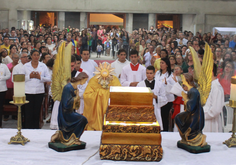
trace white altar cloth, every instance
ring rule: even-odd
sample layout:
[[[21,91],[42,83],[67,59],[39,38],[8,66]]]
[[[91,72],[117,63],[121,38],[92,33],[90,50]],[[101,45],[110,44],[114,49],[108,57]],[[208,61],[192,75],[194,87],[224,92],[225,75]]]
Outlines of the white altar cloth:
[[[101,136],[101,131],[85,131],[81,138],[81,140],[87,143],[85,150],[80,150],[65,152],[57,152],[47,147],[50,140],[51,135],[55,133],[55,130],[22,130],[22,134],[27,138],[31,140],[23,146],[19,144],[8,144],[11,137],[16,134],[17,130],[15,129],[0,129],[0,165],[71,165],[81,165],[81,163],[87,160],[87,158],[94,154],[99,148]],[[179,165],[236,165],[235,154],[236,156],[236,148],[229,148],[225,145],[221,143],[232,136],[230,133],[205,133],[207,136],[207,141],[211,146],[211,150],[209,153],[193,154],[181,149],[177,148],[177,142],[180,138],[179,134],[175,132],[163,132],[162,135],[163,159],[159,162],[148,162],[126,161],[122,161],[100,160],[99,153],[98,153],[88,161],[84,165],[147,165],[158,165]]]

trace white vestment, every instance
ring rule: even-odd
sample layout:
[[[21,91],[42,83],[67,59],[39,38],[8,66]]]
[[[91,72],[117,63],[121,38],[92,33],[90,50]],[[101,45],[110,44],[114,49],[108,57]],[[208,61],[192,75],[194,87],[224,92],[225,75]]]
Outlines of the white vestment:
[[[88,83],[86,81],[86,83],[82,85],[78,85],[77,87],[79,91],[80,103],[79,109],[76,110],[77,113],[82,114],[83,114],[84,108],[84,100],[83,95]],[[75,76],[76,78],[78,74],[81,73],[80,71],[77,71],[76,75]],[[84,73],[88,74],[88,72],[87,71],[83,69],[82,72],[86,72]]]
[[[60,129],[58,127],[58,111],[60,103],[61,102],[56,100],[54,103],[51,117],[50,128],[54,130],[56,129],[56,130]]]
[[[172,73],[171,75],[167,74],[169,73],[167,72],[163,74],[160,74],[160,71],[157,71],[155,77],[155,83],[162,82],[160,83],[164,84],[165,92],[166,90],[166,95],[168,102],[173,102],[175,99],[173,94],[171,93],[170,92],[170,87],[169,89],[168,85],[173,85],[175,82],[172,77],[173,77]],[[167,86],[165,83],[165,78],[167,82]]]
[[[182,97],[182,91],[186,93],[187,92],[183,90],[183,89],[177,81],[174,85],[168,85],[168,87],[172,88],[170,89],[170,93],[171,93],[179,97]],[[180,104],[180,113],[183,112],[184,112],[184,104]],[[178,129],[176,125],[174,125],[174,132],[178,132]]]
[[[161,130],[163,130],[163,125],[161,116],[161,112],[160,108],[166,104],[168,103],[167,100],[164,87],[162,83],[155,83],[154,89],[152,91],[157,97],[157,103],[155,98],[154,100],[153,98],[154,112],[154,113],[158,122],[160,126]],[[142,81],[138,83],[137,87],[146,87],[145,81]]]
[[[88,77],[89,76],[88,80],[90,80],[94,75],[95,70],[96,72],[96,68],[94,68],[98,66],[96,62],[93,60],[89,59],[89,60],[85,62],[86,61],[81,60],[81,68],[82,68],[87,71],[88,75],[89,73]]]
[[[121,73],[120,82],[122,86],[130,86],[130,83],[135,82],[140,82],[146,79],[146,68],[143,66],[139,64],[135,64],[139,66],[137,71],[132,71],[131,66],[129,65],[124,66]]]
[[[120,79],[119,76],[121,74],[123,67],[130,64],[130,63],[127,59],[124,63],[120,62],[118,59],[112,63],[111,64],[111,68],[112,68],[116,69],[114,70],[116,77]]]
[[[211,90],[206,102],[206,103],[203,108],[204,112],[205,120],[205,126],[203,130],[203,132],[222,132],[222,127],[220,115],[220,112],[221,114],[224,103],[224,92],[222,87],[218,80],[219,79],[216,79],[212,81],[211,86]]]

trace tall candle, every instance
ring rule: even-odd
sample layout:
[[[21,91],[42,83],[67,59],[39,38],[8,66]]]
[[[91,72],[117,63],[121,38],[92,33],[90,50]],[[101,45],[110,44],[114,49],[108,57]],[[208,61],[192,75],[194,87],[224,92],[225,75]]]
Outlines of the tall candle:
[[[25,96],[25,82],[14,82],[14,97],[21,97]]]
[[[236,101],[236,76],[235,76],[231,78],[231,87],[230,96],[230,100],[232,100]]]
[[[13,75],[14,89],[14,97],[24,97],[25,95],[25,75],[23,74],[15,74],[17,75]]]

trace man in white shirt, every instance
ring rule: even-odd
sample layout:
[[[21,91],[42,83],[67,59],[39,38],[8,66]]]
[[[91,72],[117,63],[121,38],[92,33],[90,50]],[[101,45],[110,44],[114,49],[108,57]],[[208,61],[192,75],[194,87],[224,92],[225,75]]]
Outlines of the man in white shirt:
[[[205,119],[205,126],[203,130],[203,132],[222,132],[222,128],[220,114],[222,111],[222,110],[224,103],[224,92],[222,87],[217,78],[216,79],[217,73],[217,66],[215,63],[213,67],[212,81],[211,86],[211,90],[207,99],[206,103],[203,107]]]
[[[21,62],[14,67],[12,72],[12,76],[16,74],[24,74],[24,64],[28,62],[28,54],[25,52],[22,53],[20,58]],[[13,81],[13,78],[12,79]]]
[[[85,49],[83,49],[81,56],[82,58],[81,63],[82,61],[81,65],[81,69],[82,68],[87,71],[89,75],[88,75],[89,77],[89,81],[94,75],[95,70],[96,72],[96,68],[94,68],[98,66],[96,62],[93,60],[89,59],[90,57],[90,55],[89,50]]]
[[[151,45],[149,47],[149,52],[147,52],[144,56],[143,61],[143,65],[144,63],[146,68],[151,65],[151,60],[154,54],[154,47],[155,46]]]
[[[187,44],[188,40],[184,38],[184,35],[181,31],[179,34],[179,39],[175,40],[178,42],[178,46],[188,45]]]
[[[139,52],[135,50],[131,50],[130,54],[130,58],[131,62],[130,65],[127,65],[123,67],[121,74],[120,81],[122,86],[131,86],[136,87],[139,82],[145,80],[146,78],[146,68],[138,63],[138,57],[139,59],[138,53]]]
[[[127,53],[125,50],[126,49],[120,49],[118,52],[118,59],[112,63],[111,62],[111,67],[115,69],[114,71],[116,75],[116,77],[118,77],[120,79],[121,74],[123,67],[130,64],[130,62],[126,59]]]

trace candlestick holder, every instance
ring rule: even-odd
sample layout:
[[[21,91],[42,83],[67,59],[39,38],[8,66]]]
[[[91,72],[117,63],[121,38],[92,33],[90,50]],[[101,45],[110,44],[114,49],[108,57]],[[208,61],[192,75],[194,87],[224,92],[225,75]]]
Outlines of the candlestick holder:
[[[222,143],[225,144],[229,147],[229,148],[233,146],[236,146],[236,138],[235,134],[236,130],[236,101],[232,100],[229,100],[229,104],[226,106],[232,107],[234,110],[233,119],[232,134],[231,138],[230,138],[224,142]]]
[[[29,103],[29,101],[25,100],[25,96],[23,97],[13,97],[13,101],[10,101],[10,103],[18,106],[18,112],[17,127],[18,130],[17,135],[16,135],[12,137],[11,138],[9,143],[8,144],[16,143],[20,144],[25,145],[25,143],[29,142],[30,140],[24,137],[21,132],[22,125],[21,116],[21,106],[27,103]]]
[[[22,125],[21,116],[21,106],[30,102],[26,100],[25,91],[25,75],[21,74],[17,74],[13,76],[14,86],[14,92],[13,101],[10,101],[10,103],[15,105],[18,106],[18,112],[17,127],[18,131],[16,136],[11,137],[10,142],[8,144],[16,143],[20,144],[25,145],[25,143],[29,142],[30,140],[24,137],[21,132]]]

